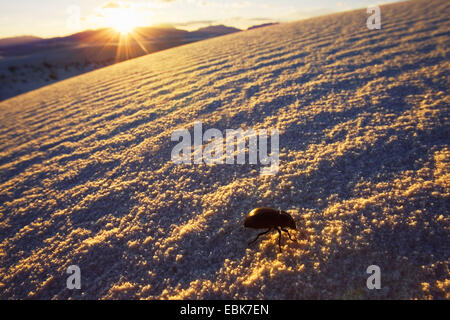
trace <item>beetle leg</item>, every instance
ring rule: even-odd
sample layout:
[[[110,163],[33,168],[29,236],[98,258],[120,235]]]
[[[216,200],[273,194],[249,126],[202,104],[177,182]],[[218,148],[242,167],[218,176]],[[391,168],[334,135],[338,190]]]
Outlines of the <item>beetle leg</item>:
[[[277,226],[276,228],[279,234],[279,246],[280,252],[282,252],[281,245],[281,231]]]
[[[249,243],[249,245],[256,241],[260,236],[265,234],[271,231],[273,229],[269,228],[268,230],[257,235],[257,236],[254,240]]]
[[[295,240],[291,238],[291,237],[287,229],[281,228],[281,230],[287,233],[290,240],[295,242]]]

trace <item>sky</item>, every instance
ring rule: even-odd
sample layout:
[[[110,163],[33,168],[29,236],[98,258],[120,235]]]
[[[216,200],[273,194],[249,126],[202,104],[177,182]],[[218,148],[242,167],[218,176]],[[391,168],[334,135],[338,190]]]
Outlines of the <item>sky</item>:
[[[27,35],[46,37],[62,36],[89,29],[96,29],[106,27],[114,27],[119,25],[148,26],[160,24],[170,24],[177,28],[188,30],[193,30],[210,25],[223,24],[243,29],[253,25],[275,21],[280,22],[294,21],[314,16],[335,12],[367,7],[381,2],[374,0],[225,0],[127,0],[119,1],[93,0],[0,0],[0,38]]]

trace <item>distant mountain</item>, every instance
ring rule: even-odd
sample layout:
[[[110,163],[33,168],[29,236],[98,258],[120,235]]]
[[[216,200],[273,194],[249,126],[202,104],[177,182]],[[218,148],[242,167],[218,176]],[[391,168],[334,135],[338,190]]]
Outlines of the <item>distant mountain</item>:
[[[15,45],[26,44],[41,40],[43,39],[38,37],[32,36],[19,36],[17,37],[12,37],[0,39],[0,47],[3,47]]]
[[[120,43],[121,35],[117,32],[108,28],[93,30],[87,30],[67,36],[44,39],[35,37],[19,37],[0,40],[0,55],[5,56],[16,56],[29,54],[33,54],[39,51],[59,49],[75,48],[85,46],[94,46],[117,45]],[[152,52],[183,44],[240,31],[239,29],[222,25],[216,25],[203,28],[190,32],[172,27],[168,26],[146,27],[139,27],[134,30],[134,35],[128,38],[128,45],[144,46],[148,45]],[[2,41],[5,45],[1,46]]]
[[[272,23],[266,23],[262,24],[249,27],[247,30],[250,30],[264,27],[274,25],[280,24],[278,22],[274,22]]]
[[[242,30],[232,27],[230,27],[222,25],[217,25],[213,26],[210,26],[198,29],[198,30],[189,33],[191,37],[192,36],[196,37],[207,38],[214,37],[228,34],[241,31]]]

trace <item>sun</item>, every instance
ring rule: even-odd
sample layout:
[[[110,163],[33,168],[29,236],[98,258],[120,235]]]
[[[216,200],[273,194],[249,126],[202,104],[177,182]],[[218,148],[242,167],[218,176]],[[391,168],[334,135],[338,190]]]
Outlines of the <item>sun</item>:
[[[125,35],[131,33],[138,25],[138,21],[137,16],[134,10],[132,10],[125,8],[115,8],[108,10],[105,14],[105,18],[106,16],[108,26],[112,28],[118,32]]]
[[[131,33],[136,26],[136,24],[132,21],[122,21],[119,23],[116,24],[118,25],[114,25],[113,28],[117,31],[122,34],[126,34]]]

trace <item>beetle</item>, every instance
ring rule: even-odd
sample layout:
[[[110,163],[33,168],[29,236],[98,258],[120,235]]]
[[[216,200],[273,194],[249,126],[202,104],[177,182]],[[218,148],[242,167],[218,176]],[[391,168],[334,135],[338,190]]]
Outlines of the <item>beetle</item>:
[[[258,229],[268,228],[268,230],[257,235],[255,239],[249,243],[249,245],[255,242],[260,236],[269,232],[274,229],[278,230],[279,236],[279,248],[281,253],[281,230],[287,233],[290,240],[294,241],[286,228],[290,228],[296,230],[296,224],[293,218],[287,212],[279,210],[273,208],[263,207],[253,209],[245,219],[244,223],[244,227]]]

